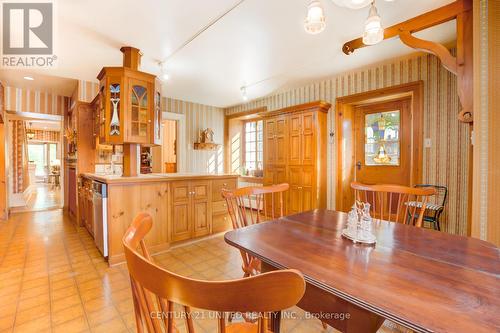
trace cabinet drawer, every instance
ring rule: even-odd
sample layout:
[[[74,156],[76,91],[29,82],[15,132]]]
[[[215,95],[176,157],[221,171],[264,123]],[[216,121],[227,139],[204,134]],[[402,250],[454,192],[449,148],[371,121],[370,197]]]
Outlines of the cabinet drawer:
[[[232,229],[232,224],[229,215],[225,214],[221,215],[213,216],[212,225],[212,233],[214,234],[230,230]]]
[[[221,179],[213,180],[212,185],[212,201],[219,201],[222,199],[221,192],[222,189],[227,189],[231,190],[236,189],[237,185],[237,180],[234,178],[230,179]]]
[[[217,201],[212,203],[212,213],[213,215],[226,214],[228,213],[227,209],[227,205],[226,201],[222,200],[224,201]]]

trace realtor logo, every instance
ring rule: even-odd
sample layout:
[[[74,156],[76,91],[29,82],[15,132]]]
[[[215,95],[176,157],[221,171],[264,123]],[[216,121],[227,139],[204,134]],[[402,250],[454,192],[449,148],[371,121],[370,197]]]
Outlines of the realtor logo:
[[[54,54],[54,10],[52,1],[35,2],[31,3],[25,2],[8,1],[2,3],[2,66],[7,67],[54,67],[54,63],[57,58]]]

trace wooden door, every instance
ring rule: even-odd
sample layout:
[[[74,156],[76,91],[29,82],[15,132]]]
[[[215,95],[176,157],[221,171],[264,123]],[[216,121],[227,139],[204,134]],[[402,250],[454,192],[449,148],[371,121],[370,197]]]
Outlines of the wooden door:
[[[302,211],[302,183],[301,179],[302,175],[302,171],[300,166],[291,166],[289,169],[289,186],[290,184],[288,203],[288,213],[293,214],[298,213]]]
[[[266,119],[264,125],[265,136],[264,147],[264,162],[265,166],[270,165],[274,165],[276,161],[276,157],[275,142],[274,137],[276,129],[276,118],[272,118],[270,119]]]
[[[301,165],[301,130],[302,114],[292,114],[289,118],[289,165]]]
[[[396,184],[409,186],[411,182],[412,127],[410,103],[409,99],[398,100],[357,107],[354,109],[355,149],[355,172],[354,179],[358,182],[369,184]]]
[[[288,148],[287,141],[288,143],[287,136],[287,120],[285,116],[280,116],[276,118],[275,123],[274,143],[275,151],[275,162],[274,160],[275,165],[286,165],[287,159],[287,154]]]
[[[172,210],[171,222],[172,220],[171,239],[174,242],[184,240],[191,238],[192,228],[190,221],[190,202],[191,196],[190,185],[190,181],[183,181],[179,182],[173,182],[171,186]]]
[[[5,158],[6,150],[5,129],[6,130],[3,120],[1,120],[0,125],[0,219],[5,221],[8,217],[7,189],[7,183],[5,163],[6,162]],[[3,101],[1,97],[0,100],[0,112],[3,105]],[[3,87],[0,86],[0,90],[3,91]]]
[[[191,212],[192,214],[191,219],[193,222],[194,229],[193,231],[194,237],[204,236],[210,234],[211,230],[211,200],[210,193],[211,195],[210,181],[194,181],[190,184],[192,199]]]
[[[315,130],[314,132],[315,124],[315,112],[306,112],[301,115],[301,131],[300,140],[301,150],[300,161],[302,165],[313,165],[315,162]]]
[[[316,200],[314,183],[315,177],[314,167],[308,166],[291,166],[289,169],[289,182],[290,186],[288,206],[290,214],[297,213],[310,210],[316,207]]]

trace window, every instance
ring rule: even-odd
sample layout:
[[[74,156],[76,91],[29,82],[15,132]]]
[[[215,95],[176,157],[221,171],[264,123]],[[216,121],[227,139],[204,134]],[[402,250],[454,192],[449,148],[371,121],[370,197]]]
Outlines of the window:
[[[245,175],[256,175],[252,172],[255,170],[262,170],[263,166],[263,123],[262,119],[257,121],[250,121],[244,123],[244,134],[245,142],[244,140],[243,167],[244,168],[243,173]]]

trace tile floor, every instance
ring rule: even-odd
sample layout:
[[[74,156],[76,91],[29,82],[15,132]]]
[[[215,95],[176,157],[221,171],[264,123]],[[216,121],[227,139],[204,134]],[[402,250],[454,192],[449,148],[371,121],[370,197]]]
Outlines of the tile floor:
[[[13,214],[9,221],[0,224],[0,332],[62,332],[66,333],[79,332],[135,332],[135,323],[128,274],[125,264],[109,268],[95,247],[92,239],[84,229],[77,228],[61,210]],[[221,236],[184,246],[175,248],[154,258],[159,264],[185,276],[211,280],[237,278],[241,277],[240,258],[237,251],[224,243]],[[283,321],[283,332],[324,332],[319,321],[315,319],[288,320]],[[195,321],[196,332],[216,332],[216,321],[209,319]],[[378,332],[392,332],[388,328],[384,327]],[[183,321],[177,325],[183,333]],[[326,332],[336,332],[331,327]],[[297,309],[300,316],[304,314]]]
[[[25,206],[21,206],[12,208],[10,212],[19,213],[17,212],[39,211],[43,210],[54,209],[62,207],[62,191],[61,187],[56,187],[53,185],[45,183],[36,183],[31,185],[33,188],[33,190],[27,201]]]

